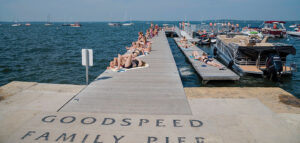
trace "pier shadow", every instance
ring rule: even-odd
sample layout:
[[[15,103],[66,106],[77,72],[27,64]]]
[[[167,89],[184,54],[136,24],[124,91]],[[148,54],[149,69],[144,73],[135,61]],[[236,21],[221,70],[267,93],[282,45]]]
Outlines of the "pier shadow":
[[[95,81],[102,80],[104,80],[112,78],[111,76],[106,76],[102,77],[95,79]]]

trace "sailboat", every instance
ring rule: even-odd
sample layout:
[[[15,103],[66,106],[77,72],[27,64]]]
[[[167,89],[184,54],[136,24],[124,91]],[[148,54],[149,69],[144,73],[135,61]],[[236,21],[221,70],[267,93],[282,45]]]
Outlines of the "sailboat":
[[[124,26],[130,26],[134,24],[134,23],[131,22],[131,17],[128,19],[130,19],[128,24],[128,22],[126,22],[127,16],[127,10],[125,13],[124,19],[124,23],[121,24]]]
[[[47,18],[47,23],[44,24],[45,26],[49,26],[53,25],[50,21],[50,15],[48,15]]]
[[[130,26],[135,24],[131,22],[131,18],[130,17],[130,22],[128,23],[124,23],[121,25],[126,26]]]
[[[111,22],[112,20],[111,16],[112,17],[110,13],[110,22],[107,24],[110,26],[119,27],[117,26],[121,26],[123,25],[119,22]]]
[[[10,26],[14,26],[13,27],[21,26],[21,24],[16,21],[15,22],[15,23]]]

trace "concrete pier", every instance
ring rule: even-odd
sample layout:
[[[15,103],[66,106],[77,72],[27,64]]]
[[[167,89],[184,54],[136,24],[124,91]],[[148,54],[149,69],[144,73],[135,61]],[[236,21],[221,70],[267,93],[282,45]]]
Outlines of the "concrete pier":
[[[59,111],[64,112],[95,112],[100,113],[145,114],[176,114],[187,115],[191,114],[190,108],[186,99],[181,80],[170,48],[164,32],[162,30],[158,36],[152,39],[152,51],[150,55],[140,58],[150,65],[148,68],[131,70],[124,72],[113,72],[108,70],[103,73],[94,81],[76,96]]]
[[[120,114],[112,113],[76,112],[56,112],[63,104],[67,102],[70,98],[79,93],[84,86],[75,85],[49,84],[26,82],[13,82],[0,88],[0,96],[5,95],[6,97],[0,101],[0,143],[9,143],[20,142],[24,143],[45,142],[57,142],[92,143],[96,141],[104,143],[116,142],[116,138],[119,139],[118,143],[165,143],[179,143],[183,141],[190,143],[196,143],[200,142],[209,143],[238,143],[242,142],[257,143],[280,143],[284,142],[293,143],[298,143],[300,140],[300,108],[293,107],[279,102],[278,100],[280,95],[284,95],[293,96],[279,88],[207,88],[185,88],[188,103],[192,111],[192,115]]]

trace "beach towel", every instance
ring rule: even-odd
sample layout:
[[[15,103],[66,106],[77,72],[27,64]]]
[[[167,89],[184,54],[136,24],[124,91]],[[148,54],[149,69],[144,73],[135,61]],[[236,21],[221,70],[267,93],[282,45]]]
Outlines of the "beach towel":
[[[124,68],[120,68],[122,69],[118,70],[115,68],[111,69],[111,71],[116,72],[125,72],[131,70],[140,69],[149,67],[149,64],[146,63],[145,66],[141,67],[129,68],[130,69]]]

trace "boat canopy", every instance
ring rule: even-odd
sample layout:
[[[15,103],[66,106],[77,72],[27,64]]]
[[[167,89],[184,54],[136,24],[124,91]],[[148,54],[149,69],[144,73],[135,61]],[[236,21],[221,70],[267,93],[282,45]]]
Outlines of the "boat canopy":
[[[287,22],[283,21],[266,21],[263,23],[281,23],[285,24]]]
[[[275,53],[279,54],[279,55],[284,57],[290,54],[294,55],[296,54],[296,50],[292,45],[288,45],[279,43],[273,43],[274,46],[239,46],[237,50],[244,54],[250,57],[252,57],[257,58],[259,54],[262,55],[267,55],[271,53]]]

